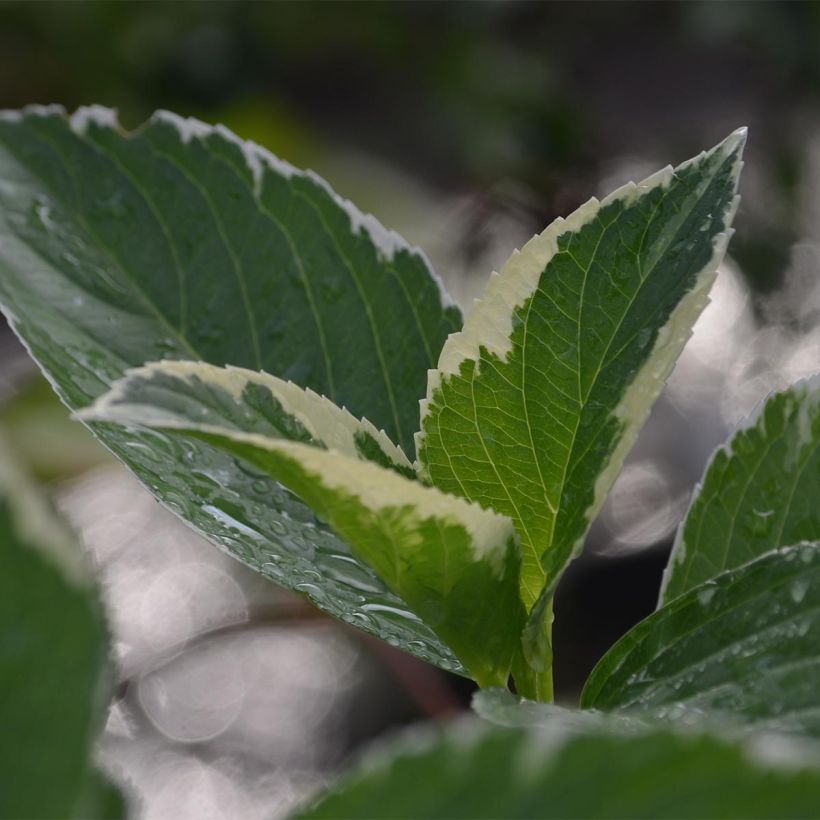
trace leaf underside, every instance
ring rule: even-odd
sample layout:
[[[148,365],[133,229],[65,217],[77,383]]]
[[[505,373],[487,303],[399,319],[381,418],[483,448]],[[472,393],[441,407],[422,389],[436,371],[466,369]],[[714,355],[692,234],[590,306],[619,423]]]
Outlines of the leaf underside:
[[[718,712],[747,726],[820,736],[820,688],[816,685],[820,668],[820,549],[813,543],[775,550],[743,566],[724,573],[676,597],[628,633],[604,656],[589,678],[582,696],[582,707],[626,710],[667,718],[688,720],[705,712]]]
[[[703,306],[729,236],[744,135],[739,131],[713,150],[672,170],[668,168],[637,186],[626,186],[600,202],[592,200],[566,220],[559,220],[517,252],[493,279],[460,333],[450,336],[430,377],[417,446],[424,473],[438,488],[464,496],[512,518],[521,536],[523,557],[522,596],[529,610],[548,583],[552,589],[569,560],[577,553],[589,526]]]
[[[820,383],[812,378],[768,399],[754,418],[735,434],[727,445],[718,449],[706,470],[684,522],[681,526],[664,576],[661,603],[667,602],[724,571],[741,565],[776,548],[804,541],[820,541]]]
[[[31,109],[0,117],[0,307],[70,409],[86,408],[129,368],[160,359],[193,359],[265,370],[325,395],[381,426],[410,454],[425,370],[432,365],[447,334],[461,325],[458,308],[447,306],[423,256],[336,197],[318,177],[298,171],[225,131],[160,113],[136,134],[123,135],[110,111],[83,108],[70,120],[58,109]],[[93,432],[168,506],[211,540],[269,578],[309,597],[318,607],[445,668],[461,671],[461,666],[425,625],[401,615],[407,607],[301,500],[203,442],[94,423]],[[252,538],[242,529],[252,507],[259,508]]]
[[[166,362],[134,370],[82,414],[88,419],[152,427],[172,441],[199,438],[237,460],[238,469],[252,469],[273,484],[280,482],[299,496],[350,545],[353,553],[373,569],[412,609],[405,618],[421,617],[456,654],[473,677],[482,685],[506,685],[525,615],[518,593],[519,555],[512,521],[418,482],[403,453],[365,422],[359,422],[323,398],[264,374],[194,363]],[[247,536],[253,535],[258,510],[251,508],[242,524]],[[371,603],[362,603],[362,615],[372,610]],[[362,446],[362,434],[367,434],[370,447]],[[412,479],[403,474],[410,468]]]

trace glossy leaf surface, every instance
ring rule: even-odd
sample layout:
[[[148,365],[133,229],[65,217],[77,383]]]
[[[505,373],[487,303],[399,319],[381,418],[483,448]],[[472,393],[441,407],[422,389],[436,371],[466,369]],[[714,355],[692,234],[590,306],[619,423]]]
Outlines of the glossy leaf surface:
[[[0,307],[67,404],[76,410],[86,407],[130,367],[169,357],[264,369],[325,394],[382,427],[410,449],[425,377],[448,333],[460,325],[459,310],[446,304],[423,256],[331,192],[318,177],[297,170],[222,129],[160,113],[136,134],[123,135],[111,111],[83,108],[70,120],[58,109],[32,109],[0,118]],[[211,540],[269,578],[306,595],[320,608],[449,669],[462,668],[424,625],[404,615],[406,606],[293,494],[236,467],[235,460],[199,441],[172,441],[160,435],[95,424],[94,432],[161,500]],[[241,525],[251,506],[264,511],[251,535]]]
[[[769,398],[755,415],[733,437],[727,445],[718,449],[707,468],[684,522],[679,529],[665,575],[661,601],[668,601],[726,570],[736,567],[778,547],[820,539],[820,382],[813,378]]]
[[[730,235],[744,132],[738,132],[712,150],[674,169],[667,168],[638,185],[626,185],[598,203],[594,198],[565,220],[559,219],[510,258],[500,274],[495,275],[460,333],[450,336],[430,377],[417,446],[424,473],[435,485],[512,517],[521,536],[523,553],[522,596],[530,609],[546,586],[553,587],[568,561],[580,549],[586,532],[701,311]]]
[[[163,361],[132,369],[95,403],[77,414],[81,419],[157,428],[184,429],[193,426],[232,431],[298,442],[337,451],[353,458],[372,461],[407,477],[415,478],[415,471],[402,450],[366,419],[357,420],[348,412],[312,391],[270,375],[232,366],[218,367],[203,362]]]
[[[673,719],[690,720],[695,714],[718,712],[745,725],[820,737],[820,550],[816,544],[804,544],[771,552],[746,565],[724,573],[680,595],[628,632],[600,661],[587,682],[582,697],[582,706],[605,710],[627,710]]]
[[[520,556],[512,521],[454,496],[450,496],[407,477],[387,453],[402,453],[384,440],[374,460],[375,432],[370,438],[371,448],[360,448],[360,435],[371,428],[312,394],[268,376],[189,363],[166,363],[135,370],[84,413],[88,419],[151,427],[170,437],[181,436],[200,438],[250,468],[293,491],[350,544],[354,553],[370,566],[449,645],[480,684],[505,686],[525,616],[518,594]],[[257,515],[251,508],[241,526],[252,533]],[[265,421],[260,424],[259,407],[266,408]],[[361,608],[366,613],[373,605],[365,602]]]

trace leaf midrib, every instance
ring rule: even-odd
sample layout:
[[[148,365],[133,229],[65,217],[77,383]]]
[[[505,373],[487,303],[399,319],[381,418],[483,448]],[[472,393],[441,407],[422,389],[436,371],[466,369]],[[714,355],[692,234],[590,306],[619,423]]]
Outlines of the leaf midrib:
[[[590,396],[604,368],[604,363],[613,342],[642,289],[670,246],[678,239],[681,229],[697,206],[717,179],[726,162],[732,159],[731,153],[719,164],[713,173],[701,187],[700,192],[693,196],[693,202],[686,215],[679,222],[674,232],[662,246],[649,270],[645,272],[640,270],[639,283],[611,334],[606,348],[599,358],[595,374],[590,381],[590,386],[582,406],[586,407]],[[602,428],[598,430],[581,453],[575,458],[575,447],[582,414],[578,413],[574,435],[570,443],[567,465],[580,463],[597,440]],[[672,188],[672,181],[664,191],[659,201],[653,208],[653,219],[661,203],[665,200]],[[560,509],[567,486],[566,471],[561,486],[558,507]],[[555,530],[559,516],[553,517],[553,525],[548,550],[554,543]],[[649,228],[642,234],[641,245],[638,251],[638,260],[643,251],[645,239]],[[594,263],[601,242],[596,245],[589,267]],[[614,220],[605,226],[602,235],[614,224]],[[583,305],[579,303],[579,323],[583,310]],[[644,367],[652,357],[650,352],[650,357],[644,363]],[[714,246],[715,236],[710,242]],[[698,277],[703,272],[699,270]]]

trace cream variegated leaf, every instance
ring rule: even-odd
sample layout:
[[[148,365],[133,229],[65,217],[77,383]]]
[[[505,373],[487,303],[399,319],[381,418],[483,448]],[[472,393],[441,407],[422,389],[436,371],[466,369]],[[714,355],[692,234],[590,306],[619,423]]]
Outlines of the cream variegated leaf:
[[[522,596],[529,610],[546,587],[553,587],[566,565],[582,545],[584,536],[703,307],[730,235],[730,224],[737,206],[736,187],[745,132],[739,131],[710,151],[673,169],[668,167],[638,185],[628,184],[601,201],[591,200],[566,219],[559,219],[512,256],[499,274],[495,274],[460,332],[448,337],[435,370],[430,372],[417,447],[423,475],[437,486],[510,516],[520,533],[523,557]]]
[[[409,466],[395,446],[367,422],[360,422],[324,399],[266,375],[189,363],[163,363],[133,371],[82,415],[88,421],[152,428],[172,440],[198,439],[235,460],[240,469],[253,469],[256,475],[287,487],[350,545],[354,555],[369,566],[406,605],[453,651],[471,675],[482,685],[505,686],[526,615],[518,595],[520,557],[513,523],[507,518],[403,475]],[[251,533],[264,515],[250,508],[243,511],[239,525]],[[365,618],[371,605],[363,603],[360,611]],[[265,421],[259,422],[260,407],[265,407]]]
[[[617,818],[681,820],[815,818],[820,797],[820,778],[816,766],[816,746],[777,736],[747,741],[711,734],[707,725],[690,727],[688,732],[658,723],[642,726],[640,721],[606,715],[594,715],[547,704],[525,704],[515,707],[495,691],[479,698],[478,711],[492,721],[502,711],[501,726],[475,719],[419,728],[375,747],[337,782],[296,816],[302,820],[406,820],[411,817],[456,820],[528,820],[532,818],[563,820],[610,820]]]
[[[371,460],[408,477],[416,476],[413,467],[400,447],[394,444],[386,434],[366,419],[357,420],[351,413],[311,390],[268,374],[231,366],[219,367],[202,362],[162,361],[131,370],[92,406],[77,414],[79,418],[89,421],[100,420],[128,423],[136,416],[141,417],[143,426],[159,428],[186,425],[194,418],[200,425],[297,441],[335,450],[353,457]]]
[[[59,106],[31,106],[19,112],[0,112],[0,309],[71,411],[85,409],[129,369],[159,359],[192,360],[264,370],[325,396],[383,429],[411,457],[426,369],[434,364],[446,335],[461,326],[460,311],[446,298],[423,253],[337,195],[314,173],[297,169],[226,129],[160,111],[135,132],[125,132],[113,111],[93,105],[68,116]],[[126,431],[115,425],[93,424],[93,433],[133,470],[148,490],[213,542],[266,577],[311,599],[318,607],[449,670],[464,670],[423,623],[396,615],[407,608],[310,509],[284,488],[260,483],[252,472],[237,470],[233,460],[203,442],[187,439],[178,451],[150,430]],[[234,525],[252,507],[266,511],[252,535]],[[363,434],[362,448],[380,459],[380,437]],[[374,610],[362,614],[363,589]]]

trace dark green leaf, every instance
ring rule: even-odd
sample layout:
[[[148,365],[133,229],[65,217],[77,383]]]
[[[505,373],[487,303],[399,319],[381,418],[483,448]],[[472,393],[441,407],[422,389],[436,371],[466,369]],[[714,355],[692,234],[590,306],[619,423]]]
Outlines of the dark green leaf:
[[[512,517],[523,541],[522,597],[530,610],[546,586],[553,587],[565,566],[582,545],[584,536],[702,309],[728,241],[745,132],[741,130],[710,151],[674,169],[667,168],[638,185],[629,184],[599,202],[593,199],[565,220],[559,219],[510,258],[500,274],[495,275],[461,331],[449,337],[430,379],[417,444],[422,467],[433,484]]]
[[[793,751],[780,739],[753,745],[721,740],[699,733],[683,733],[667,729],[625,730],[602,718],[587,722],[560,718],[535,729],[499,728],[480,721],[462,721],[443,730],[415,733],[397,742],[373,750],[363,765],[353,771],[317,805],[298,816],[302,818],[344,820],[374,818],[477,819],[482,818],[652,818],[820,818],[820,776],[815,759],[772,763],[767,755]],[[546,706],[552,713],[568,711]]]
[[[820,539],[820,383],[815,379],[797,385],[768,399],[756,415],[736,433],[728,444],[717,450],[710,463],[684,522],[679,530],[664,578],[661,601],[667,601],[728,569],[741,565],[775,548]]]
[[[690,720],[693,715],[720,711],[727,720],[736,719],[747,725],[820,736],[820,548],[812,543],[773,551],[740,568],[730,570],[678,596],[626,634],[599,662],[584,688],[582,706],[605,710],[624,709],[668,718]]]
[[[338,197],[313,174],[300,172],[222,129],[160,113],[136,134],[123,135],[110,111],[83,108],[69,121],[59,109],[32,109],[0,117],[0,307],[68,405],[75,410],[86,407],[130,367],[169,357],[265,369],[331,398],[384,427],[411,454],[426,370],[434,363],[446,335],[461,324],[458,309],[447,306],[423,256]],[[307,596],[321,608],[447,668],[461,667],[424,625],[397,615],[407,607],[293,494],[236,467],[235,461],[202,442],[173,443],[153,433],[127,433],[113,426],[94,425],[94,432],[162,501],[223,548],[268,577]],[[239,525],[246,505],[258,506],[257,536],[249,538]],[[363,593],[382,608],[362,615]],[[182,459],[196,467],[181,472]]]

